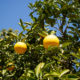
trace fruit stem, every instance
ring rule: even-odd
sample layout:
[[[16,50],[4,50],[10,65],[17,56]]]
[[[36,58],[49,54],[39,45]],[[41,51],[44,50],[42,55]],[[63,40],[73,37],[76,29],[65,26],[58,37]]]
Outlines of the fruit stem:
[[[55,31],[51,31],[50,35],[52,35],[56,33]]]

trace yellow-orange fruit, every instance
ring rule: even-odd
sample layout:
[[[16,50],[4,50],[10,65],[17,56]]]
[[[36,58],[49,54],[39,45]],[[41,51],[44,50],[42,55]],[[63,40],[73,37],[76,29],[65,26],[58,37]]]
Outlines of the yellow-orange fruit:
[[[0,66],[0,69],[2,69],[2,66]]]
[[[7,68],[8,71],[10,71],[14,70],[15,67],[13,63],[8,63]]]
[[[46,36],[43,40],[43,45],[45,49],[46,47],[46,49],[50,46],[59,46],[59,40],[57,36],[53,35],[50,35]]]
[[[14,50],[15,50],[17,54],[24,54],[25,53],[27,49],[27,45],[23,42],[17,42],[14,46]]]

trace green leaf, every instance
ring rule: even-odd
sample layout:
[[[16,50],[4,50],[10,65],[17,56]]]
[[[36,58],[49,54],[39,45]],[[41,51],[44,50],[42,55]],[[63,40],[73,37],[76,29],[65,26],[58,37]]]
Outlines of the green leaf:
[[[46,77],[52,77],[50,76],[55,77],[59,77],[60,74],[57,72],[50,72],[52,73],[48,73],[44,75],[44,79]]]
[[[24,22],[24,24],[31,25],[33,24],[29,22]]]
[[[68,78],[78,78],[78,76],[74,74],[68,74]]]
[[[18,37],[15,33],[11,32],[10,34],[15,37]]]
[[[44,37],[47,36],[41,33],[39,33],[40,38],[41,37]]]
[[[25,30],[25,25],[24,27],[22,19],[20,19],[20,23],[18,24],[23,28],[21,29]]]
[[[74,28],[72,27],[68,27],[68,29],[72,29],[70,30],[74,31]]]
[[[70,71],[69,69],[65,69],[67,70],[63,70],[59,76],[60,77],[61,77]]]
[[[44,67],[44,69],[48,68],[54,63],[56,62],[54,61],[47,63]]]
[[[71,42],[64,42],[62,45],[62,47],[66,47],[70,45],[71,44],[73,43]]]
[[[21,31],[18,36],[18,37],[22,38],[20,37],[24,36],[23,31]]]
[[[5,75],[6,74],[6,70],[4,70],[6,69],[2,70],[2,75]]]
[[[40,37],[44,37],[48,35],[49,34],[45,31],[40,32],[42,33],[38,33]]]
[[[35,69],[36,76],[39,77],[39,75],[41,71],[45,64],[46,63],[42,62],[40,64],[39,63]]]
[[[75,74],[68,74],[67,77],[68,80],[79,80],[79,77]]]

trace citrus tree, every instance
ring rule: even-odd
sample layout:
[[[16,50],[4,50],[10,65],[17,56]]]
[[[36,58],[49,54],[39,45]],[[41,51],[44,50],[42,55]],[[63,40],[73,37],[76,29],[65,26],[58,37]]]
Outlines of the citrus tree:
[[[34,3],[35,4],[30,3],[29,6],[30,9],[32,9],[32,11],[30,14],[30,16],[33,22],[23,22],[20,18],[20,22],[19,24],[22,29],[22,30],[19,34],[18,30],[15,30],[15,31],[11,29],[7,30],[3,29],[0,33],[0,80],[79,80],[80,78],[80,74],[79,69],[77,72],[77,67],[78,69],[80,65],[79,61],[80,57],[80,4],[79,0],[39,0]]]

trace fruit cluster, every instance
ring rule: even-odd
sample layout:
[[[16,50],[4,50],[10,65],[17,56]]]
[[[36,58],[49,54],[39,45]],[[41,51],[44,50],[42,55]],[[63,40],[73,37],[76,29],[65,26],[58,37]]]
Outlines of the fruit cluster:
[[[49,46],[59,46],[59,38],[58,40],[57,36],[53,35],[47,35],[43,40],[43,45],[45,49],[48,49]],[[17,54],[24,54],[25,53],[27,49],[27,45],[23,42],[17,42],[14,46],[14,50],[15,50]]]

